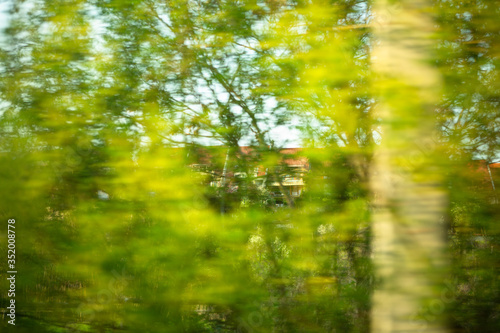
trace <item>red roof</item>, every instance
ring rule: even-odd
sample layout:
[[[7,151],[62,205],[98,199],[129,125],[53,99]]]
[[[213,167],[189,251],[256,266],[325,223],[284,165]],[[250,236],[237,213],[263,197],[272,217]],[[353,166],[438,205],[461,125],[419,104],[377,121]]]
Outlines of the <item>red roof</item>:
[[[228,148],[220,146],[215,147],[201,147],[197,149],[198,153],[198,163],[202,165],[213,165],[216,160],[218,160],[220,165],[224,163],[228,149]],[[302,148],[284,148],[279,151],[283,157],[277,164],[283,163],[290,167],[297,167],[307,169],[309,169],[309,162],[306,156],[300,156],[300,152],[304,152]],[[251,158],[255,156],[257,152],[256,148],[248,146],[241,146],[236,154],[237,154],[238,158]],[[263,176],[266,172],[266,168],[259,164],[258,176]]]

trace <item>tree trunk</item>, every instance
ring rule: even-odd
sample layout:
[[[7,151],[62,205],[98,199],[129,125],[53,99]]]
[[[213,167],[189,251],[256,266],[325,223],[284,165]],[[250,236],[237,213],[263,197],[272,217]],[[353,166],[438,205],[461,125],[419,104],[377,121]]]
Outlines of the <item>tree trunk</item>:
[[[373,298],[371,330],[377,332],[446,332],[443,318],[446,301],[440,298],[443,293],[442,282],[446,265],[444,253],[445,246],[444,227],[442,221],[446,206],[445,193],[442,187],[442,164],[438,155],[438,144],[432,138],[436,127],[433,109],[439,97],[440,83],[439,73],[430,63],[434,25],[429,10],[428,1],[403,0],[397,6],[390,6],[386,0],[377,0],[375,4],[374,36],[375,42],[372,57],[373,69],[375,73],[375,89],[379,99],[375,119],[380,120],[381,141],[375,147],[370,183],[374,195],[373,234],[373,251],[377,283]]]

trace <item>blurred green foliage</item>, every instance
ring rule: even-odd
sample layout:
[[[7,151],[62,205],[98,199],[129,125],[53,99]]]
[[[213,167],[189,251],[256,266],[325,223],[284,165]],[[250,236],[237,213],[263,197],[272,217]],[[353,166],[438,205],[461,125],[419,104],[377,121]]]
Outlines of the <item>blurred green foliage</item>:
[[[369,332],[371,295],[374,286],[371,251],[369,172],[372,150],[383,137],[371,112],[376,101],[370,64],[372,4],[365,1],[242,1],[226,0],[184,1],[55,0],[12,1],[0,50],[0,221],[16,218],[17,313],[15,330],[22,332]],[[471,159],[493,160],[498,157],[500,83],[498,7],[489,2],[436,1],[433,13],[439,26],[435,66],[443,74],[445,93],[437,111],[442,141],[448,150],[441,156],[454,166],[449,172],[450,213],[447,219],[454,291],[446,310],[451,327],[458,332],[496,332],[499,327],[499,204],[482,180],[469,180]],[[279,136],[294,127],[305,147],[290,158],[307,158],[311,170],[304,176],[306,190],[299,199],[283,195],[284,207],[277,207],[274,195],[254,183],[254,168],[266,169],[271,183],[289,172],[280,149],[288,143]],[[237,190],[209,185],[227,169],[227,183],[237,184]],[[8,304],[6,279],[0,282],[2,309]],[[6,224],[2,222],[0,251],[6,254]],[[0,269],[7,272],[7,260],[0,260]],[[251,146],[252,153],[243,154],[241,146]],[[194,164],[209,168],[198,173]],[[2,331],[12,328],[3,320]]]

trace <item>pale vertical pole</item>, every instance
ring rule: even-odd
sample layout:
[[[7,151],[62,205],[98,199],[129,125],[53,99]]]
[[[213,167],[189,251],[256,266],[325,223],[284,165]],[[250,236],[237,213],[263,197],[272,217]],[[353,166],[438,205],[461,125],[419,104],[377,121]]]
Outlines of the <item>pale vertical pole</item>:
[[[443,218],[446,206],[446,197],[442,182],[442,163],[447,157],[439,155],[439,145],[433,137],[436,126],[433,108],[439,99],[440,87],[440,75],[431,62],[435,29],[429,2],[424,0],[405,0],[391,6],[387,0],[375,0],[373,20],[374,41],[372,57],[374,76],[374,90],[379,100],[374,114],[382,139],[375,147],[370,183],[374,197],[373,230],[373,257],[377,282],[374,293],[371,318],[372,332],[447,332],[443,316],[446,304],[441,298],[446,262]]]

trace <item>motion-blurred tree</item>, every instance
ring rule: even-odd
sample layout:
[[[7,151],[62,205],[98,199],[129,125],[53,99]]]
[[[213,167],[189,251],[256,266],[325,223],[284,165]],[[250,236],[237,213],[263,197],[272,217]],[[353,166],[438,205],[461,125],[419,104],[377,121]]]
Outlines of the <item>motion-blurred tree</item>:
[[[331,190],[319,187],[294,215],[287,209],[277,211],[263,205],[238,206],[238,201],[263,202],[262,195],[251,191],[251,177],[242,178],[237,193],[228,193],[223,187],[215,197],[221,202],[211,205],[202,175],[197,175],[185,166],[198,161],[201,146],[215,155],[216,148],[204,147],[218,142],[225,147],[218,167],[250,175],[256,166],[268,169],[271,178],[279,181],[280,142],[274,142],[272,131],[314,109],[341,95],[350,96],[350,81],[361,90],[362,62],[351,63],[353,79],[317,77],[320,72],[343,61],[364,47],[359,34],[350,34],[340,49],[325,50],[321,41],[342,41],[341,35],[330,36],[326,27],[360,20],[368,6],[356,3],[334,5],[326,16],[320,4],[260,2],[256,3],[175,1],[163,4],[153,1],[14,2],[6,44],[2,49],[4,77],[2,81],[4,154],[3,173],[27,170],[8,177],[11,186],[19,186],[1,212],[7,216],[16,216],[25,240],[19,242],[20,258],[32,258],[20,264],[23,307],[18,308],[19,325],[36,331],[118,329],[156,331],[322,331],[328,329],[363,331],[368,326],[369,267],[362,261],[368,257],[367,234],[357,232],[367,225],[363,194],[356,194],[356,175],[351,174],[342,186],[331,181]],[[351,119],[340,110],[332,119],[339,130],[337,136],[323,125],[317,145],[324,146],[336,142],[334,165],[347,171],[350,161],[339,148],[345,130],[351,145],[357,145],[354,127],[339,129]],[[311,188],[315,176],[334,177],[323,160],[329,153],[316,157],[319,172],[311,177]],[[355,94],[338,107],[355,110],[351,104],[366,105],[366,93]],[[317,207],[339,206],[326,215],[312,209],[318,195],[334,193]],[[241,144],[253,146],[253,156],[242,157]],[[329,123],[329,112],[317,113],[318,122]],[[357,209],[357,223],[342,226]],[[317,95],[309,100],[302,81]],[[309,56],[315,54],[315,68],[308,68]],[[332,58],[321,59],[324,52],[332,52]],[[28,201],[32,203],[30,211],[22,210]],[[366,109],[355,107],[366,119]],[[297,204],[288,196],[290,209]],[[304,29],[312,20],[316,25]]]
[[[448,222],[449,247],[452,260],[452,275],[449,280],[447,290],[452,291],[452,298],[446,303],[449,320],[454,329],[466,332],[496,332],[500,328],[499,303],[499,235],[498,220],[500,211],[498,203],[498,189],[487,166],[491,162],[499,161],[500,99],[500,27],[498,19],[500,9],[489,1],[468,2],[464,1],[437,1],[436,6],[437,20],[441,29],[438,42],[438,66],[444,80],[444,98],[438,110],[441,128],[448,147],[446,154],[454,163],[447,173],[450,189],[450,210]]]
[[[395,294],[380,278],[377,286],[389,296],[386,303],[375,293],[374,311],[401,309],[414,324],[433,326],[454,309],[453,326],[479,331],[482,323],[469,318],[477,313],[493,332],[497,310],[484,307],[495,298],[497,269],[483,270],[489,261],[498,262],[498,232],[492,222],[496,206],[466,203],[469,189],[461,182],[466,165],[457,164],[453,177],[449,231],[457,286],[469,289],[434,311],[435,290],[429,290],[442,275],[442,264],[441,215],[446,216],[445,204],[430,199],[441,195],[445,161],[465,161],[472,156],[492,159],[496,153],[498,122],[498,34],[498,26],[486,3],[437,2],[433,9],[418,2],[377,3],[379,10],[375,17],[369,1],[182,0],[160,1],[79,0],[11,0],[8,25],[0,49],[0,129],[1,219],[17,219],[17,330],[57,332],[82,331],[215,332],[365,332],[370,330],[371,295],[374,283],[371,259],[370,196],[386,198],[385,209],[398,221],[412,219],[425,227],[412,234],[395,234],[413,252],[397,251],[408,265],[388,264],[401,270]],[[310,166],[304,195],[298,199],[288,195],[279,181],[292,171],[283,160],[306,158]],[[293,156],[283,156],[282,147],[292,144],[282,137],[285,132],[299,134],[305,148]],[[265,183],[278,183],[286,205],[278,209]],[[414,286],[430,283],[395,301],[412,272],[416,273]],[[395,176],[375,190],[368,185],[386,172]],[[481,230],[489,247],[478,241],[469,247],[463,246]],[[418,62],[432,56],[432,45],[439,46],[436,64]],[[387,322],[374,317],[372,331],[383,331]],[[267,170],[266,180],[256,185],[255,169]],[[424,141],[431,128],[444,135]],[[397,23],[394,33],[384,31],[387,21]],[[380,153],[401,153],[387,162]],[[375,233],[376,244],[392,235]],[[436,242],[424,250],[413,245],[432,241]],[[479,262],[471,276],[463,268]],[[382,220],[375,207],[375,232]],[[446,98],[439,105],[441,85]],[[388,274],[377,268],[378,278]],[[2,293],[2,306],[9,301]],[[483,217],[471,218],[478,211]]]

